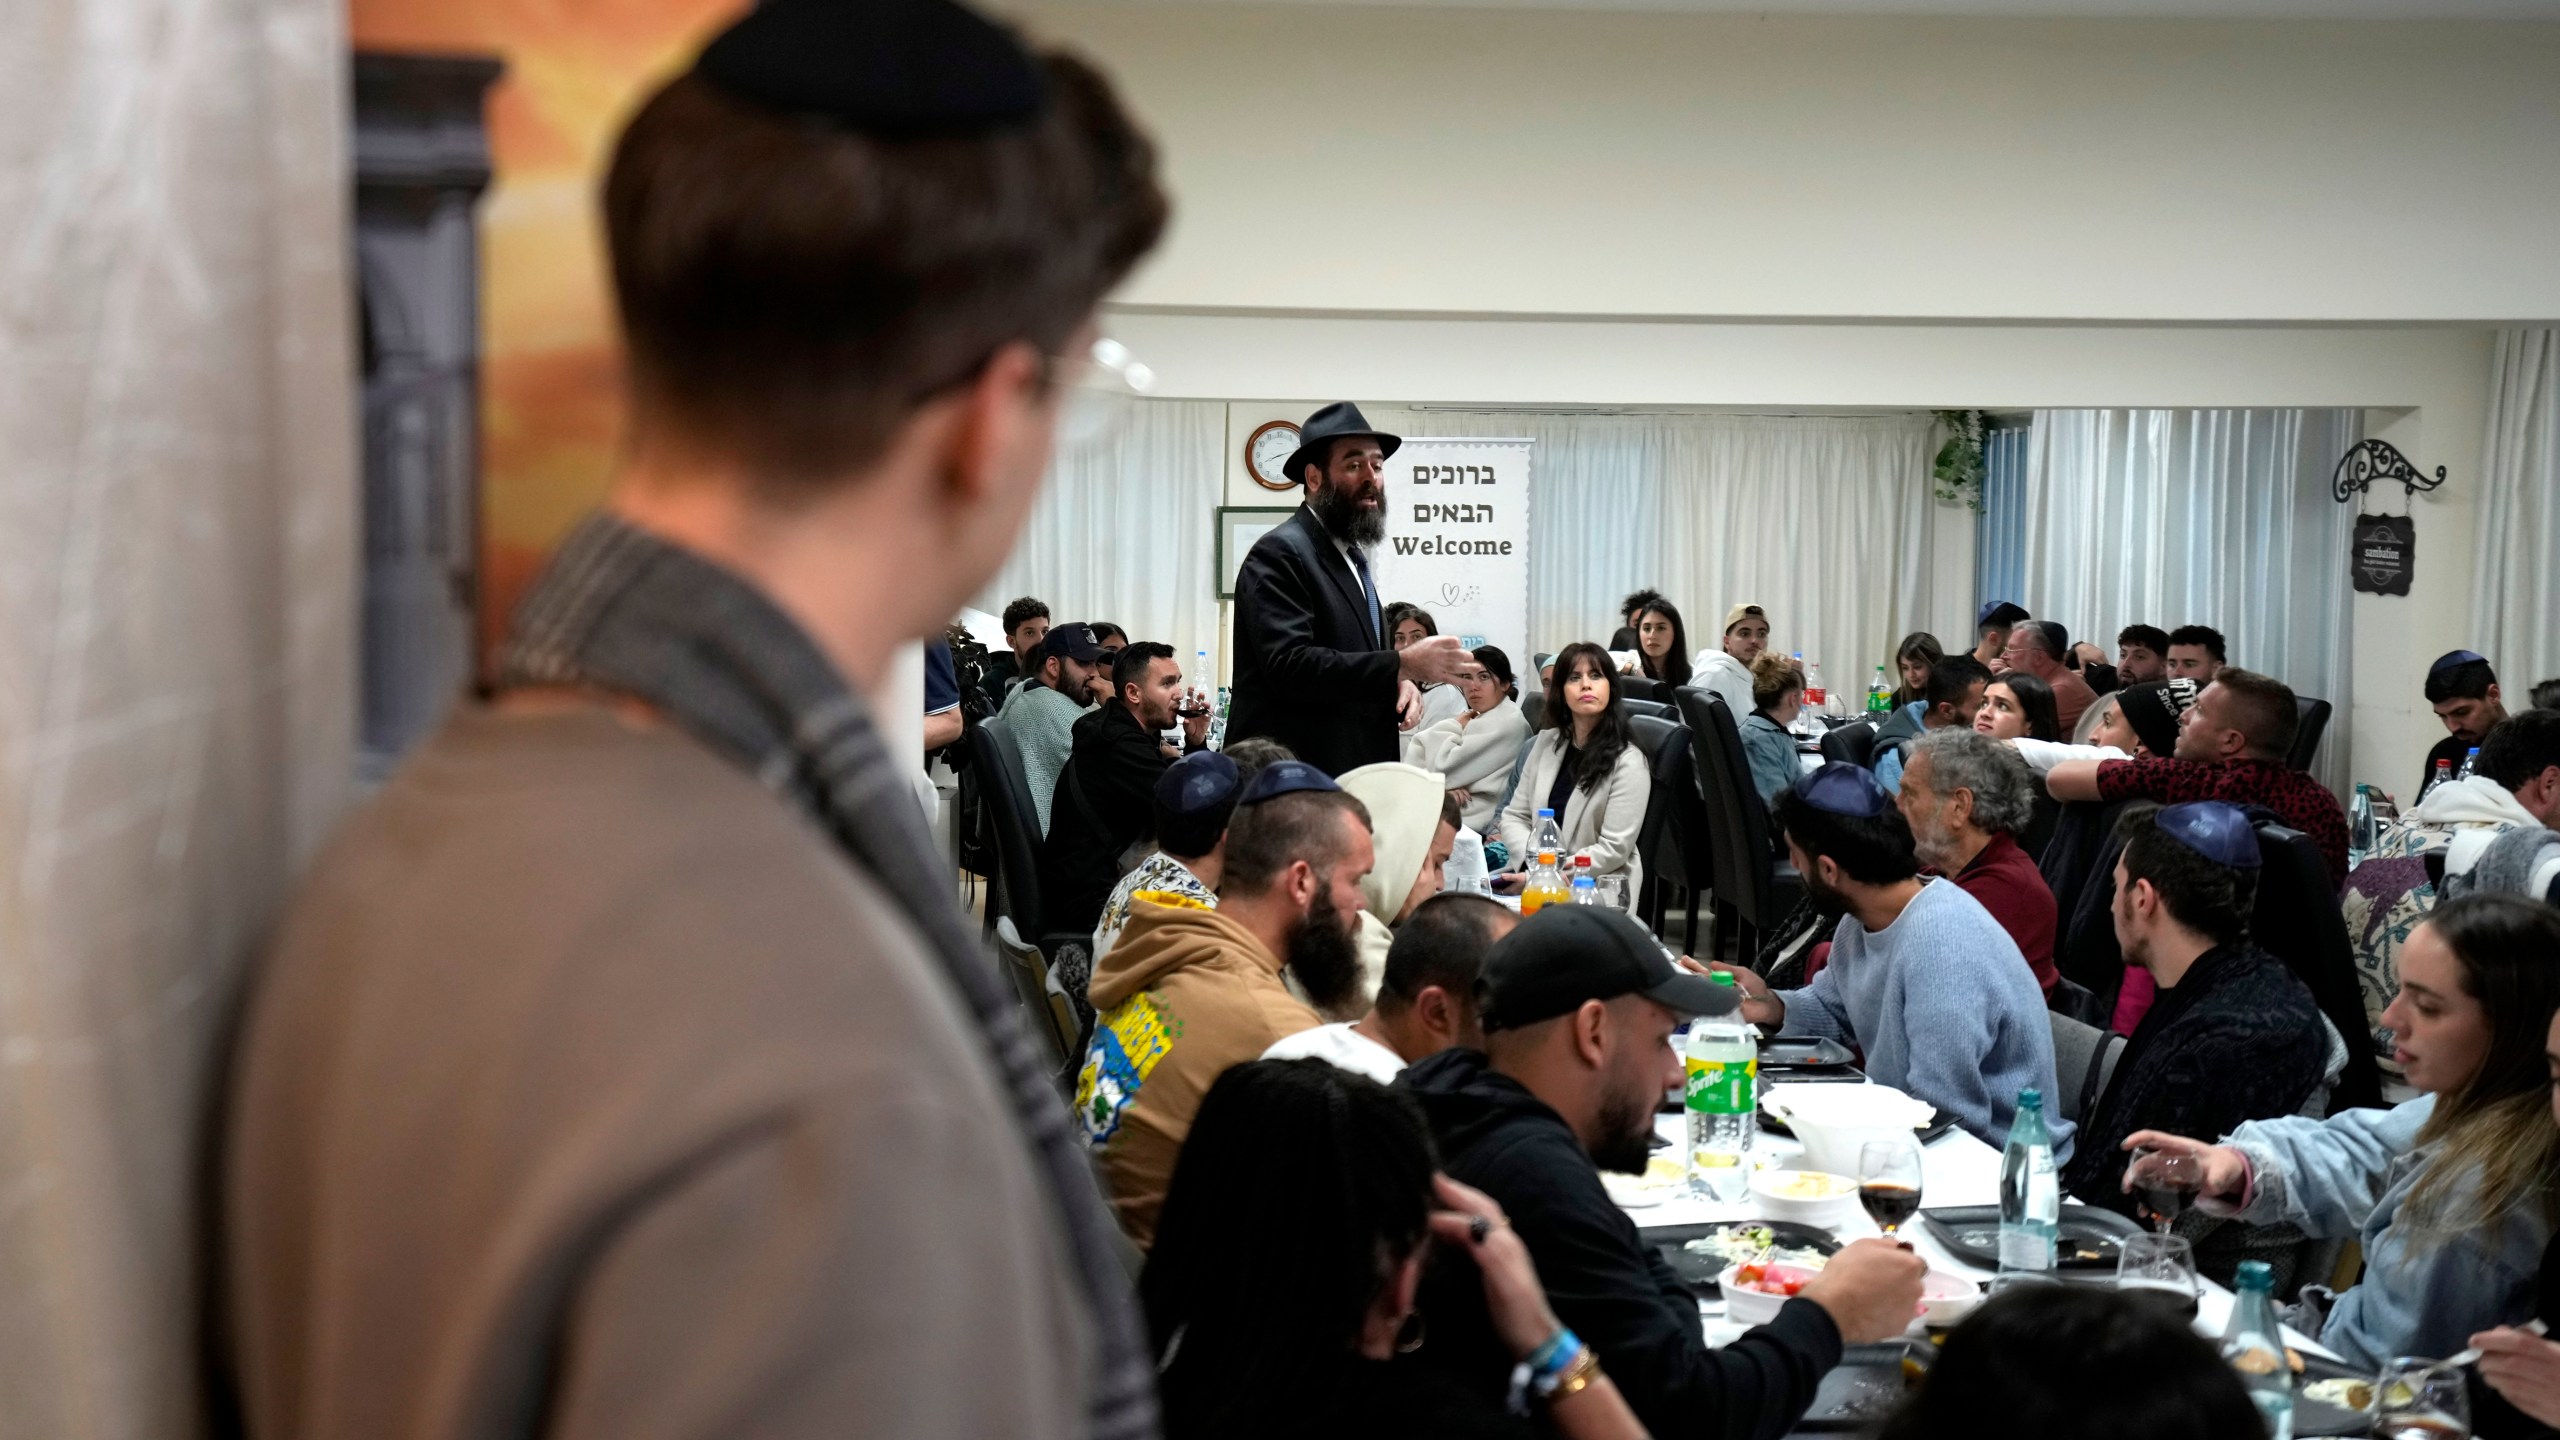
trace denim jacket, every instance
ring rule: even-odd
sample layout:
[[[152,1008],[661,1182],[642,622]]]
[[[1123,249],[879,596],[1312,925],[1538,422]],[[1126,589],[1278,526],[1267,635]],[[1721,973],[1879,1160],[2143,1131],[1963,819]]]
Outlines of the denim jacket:
[[[2539,1204],[2530,1199],[2500,1215],[2457,1219],[2442,1232],[2423,1236],[2396,1222],[2433,1149],[2416,1144],[2436,1100],[2429,1094],[2387,1110],[2357,1108],[2323,1121],[2295,1117],[2249,1122],[2225,1140],[2248,1157],[2254,1189],[2239,1217],[2256,1225],[2290,1221],[2312,1238],[2359,1234],[2365,1257],[2364,1277],[2337,1300],[2316,1338],[2350,1362],[2373,1370],[2395,1356],[2447,1357],[2465,1347],[2472,1332],[2525,1319],[2534,1311],[2538,1268],[2552,1229]],[[2444,1194],[2444,1215],[2467,1218],[2475,1203],[2477,1176],[2465,1176]]]

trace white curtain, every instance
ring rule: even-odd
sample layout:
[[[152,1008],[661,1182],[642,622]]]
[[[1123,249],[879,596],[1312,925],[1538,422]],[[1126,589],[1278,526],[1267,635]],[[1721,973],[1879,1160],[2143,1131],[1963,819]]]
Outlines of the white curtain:
[[[2112,652],[2115,631],[2130,623],[2212,625],[2227,637],[2230,663],[2278,677],[2302,695],[2326,699],[2336,708],[2314,772],[2334,789],[2348,773],[2346,709],[2352,633],[2347,559],[2352,508],[2334,502],[2328,484],[2337,459],[2361,437],[2361,412],[2352,410],[2056,410],[2035,413],[2027,462],[2023,606]]]
[[[1576,639],[1605,642],[1617,625],[1619,600],[1641,586],[1662,589],[1683,612],[1692,653],[1715,643],[1724,613],[1733,603],[1760,603],[1772,618],[1772,648],[1806,655],[1854,708],[1875,665],[1886,665],[1901,634],[1927,628],[1959,644],[1970,616],[1971,573],[1938,575],[1930,561],[1937,510],[1931,499],[1932,420],[1926,415],[1791,417],[1714,414],[1584,415],[1363,406],[1373,422],[1415,437],[1530,436],[1538,441],[1531,463],[1530,608],[1534,650],[1551,652]]]
[[[2525,686],[2560,673],[2560,329],[2504,330],[2497,337],[2483,459],[2473,626],[2479,645],[2500,671],[2511,710],[2520,704]]]
[[[349,291],[346,38],[339,0],[10,0],[0,19],[0,356],[0,909],[0,1435],[95,1440],[180,1440],[197,1433],[195,1189],[208,1129],[217,1028],[293,874],[341,810],[353,770],[357,489]]]
[[[1133,640],[1171,643],[1188,679],[1196,650],[1215,650],[1219,639],[1219,606],[1214,568],[1214,513],[1223,487],[1226,405],[1217,401],[1143,401],[1121,431],[1104,444],[1057,457],[1015,552],[974,603],[998,615],[1009,600],[1026,594],[1046,601],[1054,621],[1109,621],[1121,625]]]

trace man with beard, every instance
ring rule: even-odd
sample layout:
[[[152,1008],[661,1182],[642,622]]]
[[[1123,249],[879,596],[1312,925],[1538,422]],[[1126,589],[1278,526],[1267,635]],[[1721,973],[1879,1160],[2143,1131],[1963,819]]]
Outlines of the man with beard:
[[[1057,776],[1038,862],[1046,933],[1091,931],[1125,865],[1124,854],[1152,832],[1155,784],[1176,758],[1157,737],[1180,721],[1189,752],[1205,747],[1207,716],[1181,717],[1176,712],[1184,681],[1169,645],[1141,641],[1122,650],[1112,665],[1115,699],[1073,721],[1071,752]]]
[[[1775,814],[1806,890],[1843,910],[1826,967],[1803,988],[1774,992],[1755,973],[1726,967],[1746,994],[1741,1013],[1763,1027],[1842,1040],[1862,1050],[1870,1078],[1934,1104],[1970,1133],[1995,1147],[2004,1146],[2022,1088],[2057,1095],[2051,1034],[2043,996],[2015,943],[1979,902],[1952,881],[1919,877],[1911,830],[1870,772],[1851,763],[1834,761],[1781,795]],[[2055,1115],[2050,1122],[2056,1161],[2068,1160],[2073,1142],[2069,1120]]]
[[[1329,774],[1400,759],[1398,729],[1420,720],[1420,685],[1452,682],[1471,657],[1457,636],[1429,636],[1401,650],[1392,649],[1370,561],[1385,531],[1383,466],[1402,440],[1371,427],[1354,404],[1339,401],[1317,410],[1301,429],[1302,442],[1285,467],[1308,490],[1305,506],[1256,542],[1239,568],[1235,621],[1236,660],[1227,733],[1230,738],[1270,737]]]
[[[1397,1085],[1416,1096],[1434,1133],[1446,1173],[1496,1199],[1531,1254],[1560,1321],[1592,1349],[1653,1436],[1778,1437],[1793,1429],[1844,1346],[1901,1334],[1916,1307],[1925,1262],[1888,1242],[1867,1239],[1844,1248],[1773,1321],[1716,1350],[1705,1347],[1695,1298],[1602,1187],[1599,1170],[1639,1174],[1647,1167],[1657,1102],[1684,1074],[1669,1036],[1681,1018],[1733,1012],[1738,991],[1675,966],[1641,924],[1619,911],[1558,905],[1529,919],[1486,951],[1478,980],[1485,1050],[1448,1049],[1405,1070]],[[1482,1393],[1502,1395],[1511,1362],[1490,1327],[1481,1279],[1463,1258],[1426,1278],[1418,1308],[1430,1321],[1419,1357]]]
[[[1965,728],[1933,731],[1918,742],[1903,773],[1896,801],[1912,833],[1917,859],[1974,897],[2013,939],[2042,990],[2049,995],[2057,977],[2053,959],[2057,914],[2056,902],[2037,865],[2015,838],[2031,822],[2034,781],[2025,763],[2011,746]]]
[[[1140,1248],[1147,1247],[1180,1150],[1204,1093],[1227,1067],[1257,1058],[1280,1038],[1319,1026],[1321,1018],[1282,986],[1284,967],[1319,1005],[1342,1005],[1358,985],[1355,928],[1363,901],[1359,882],[1374,862],[1370,823],[1365,807],[1312,765],[1288,759],[1269,765],[1247,785],[1228,824],[1223,872],[1214,909],[1173,895],[1135,902],[1119,940],[1096,969],[1088,991],[1100,1018],[1077,1081],[1075,1106],[1123,1229]]]

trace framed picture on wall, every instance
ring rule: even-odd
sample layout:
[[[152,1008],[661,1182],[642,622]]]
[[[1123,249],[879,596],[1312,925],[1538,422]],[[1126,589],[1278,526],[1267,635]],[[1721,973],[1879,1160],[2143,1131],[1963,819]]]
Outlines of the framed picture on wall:
[[[1241,561],[1256,541],[1296,512],[1296,506],[1281,507],[1222,506],[1215,509],[1217,594],[1221,601],[1234,598]]]

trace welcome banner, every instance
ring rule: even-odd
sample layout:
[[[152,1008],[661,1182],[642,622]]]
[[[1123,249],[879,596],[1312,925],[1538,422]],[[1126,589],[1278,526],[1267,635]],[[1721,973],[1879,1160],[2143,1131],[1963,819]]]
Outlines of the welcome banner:
[[[1441,634],[1459,636],[1469,648],[1490,644],[1504,649],[1517,672],[1528,673],[1528,512],[1533,440],[1524,438],[1415,438],[1406,440],[1385,467],[1387,539],[1371,560],[1383,602],[1408,601],[1430,611]]]

